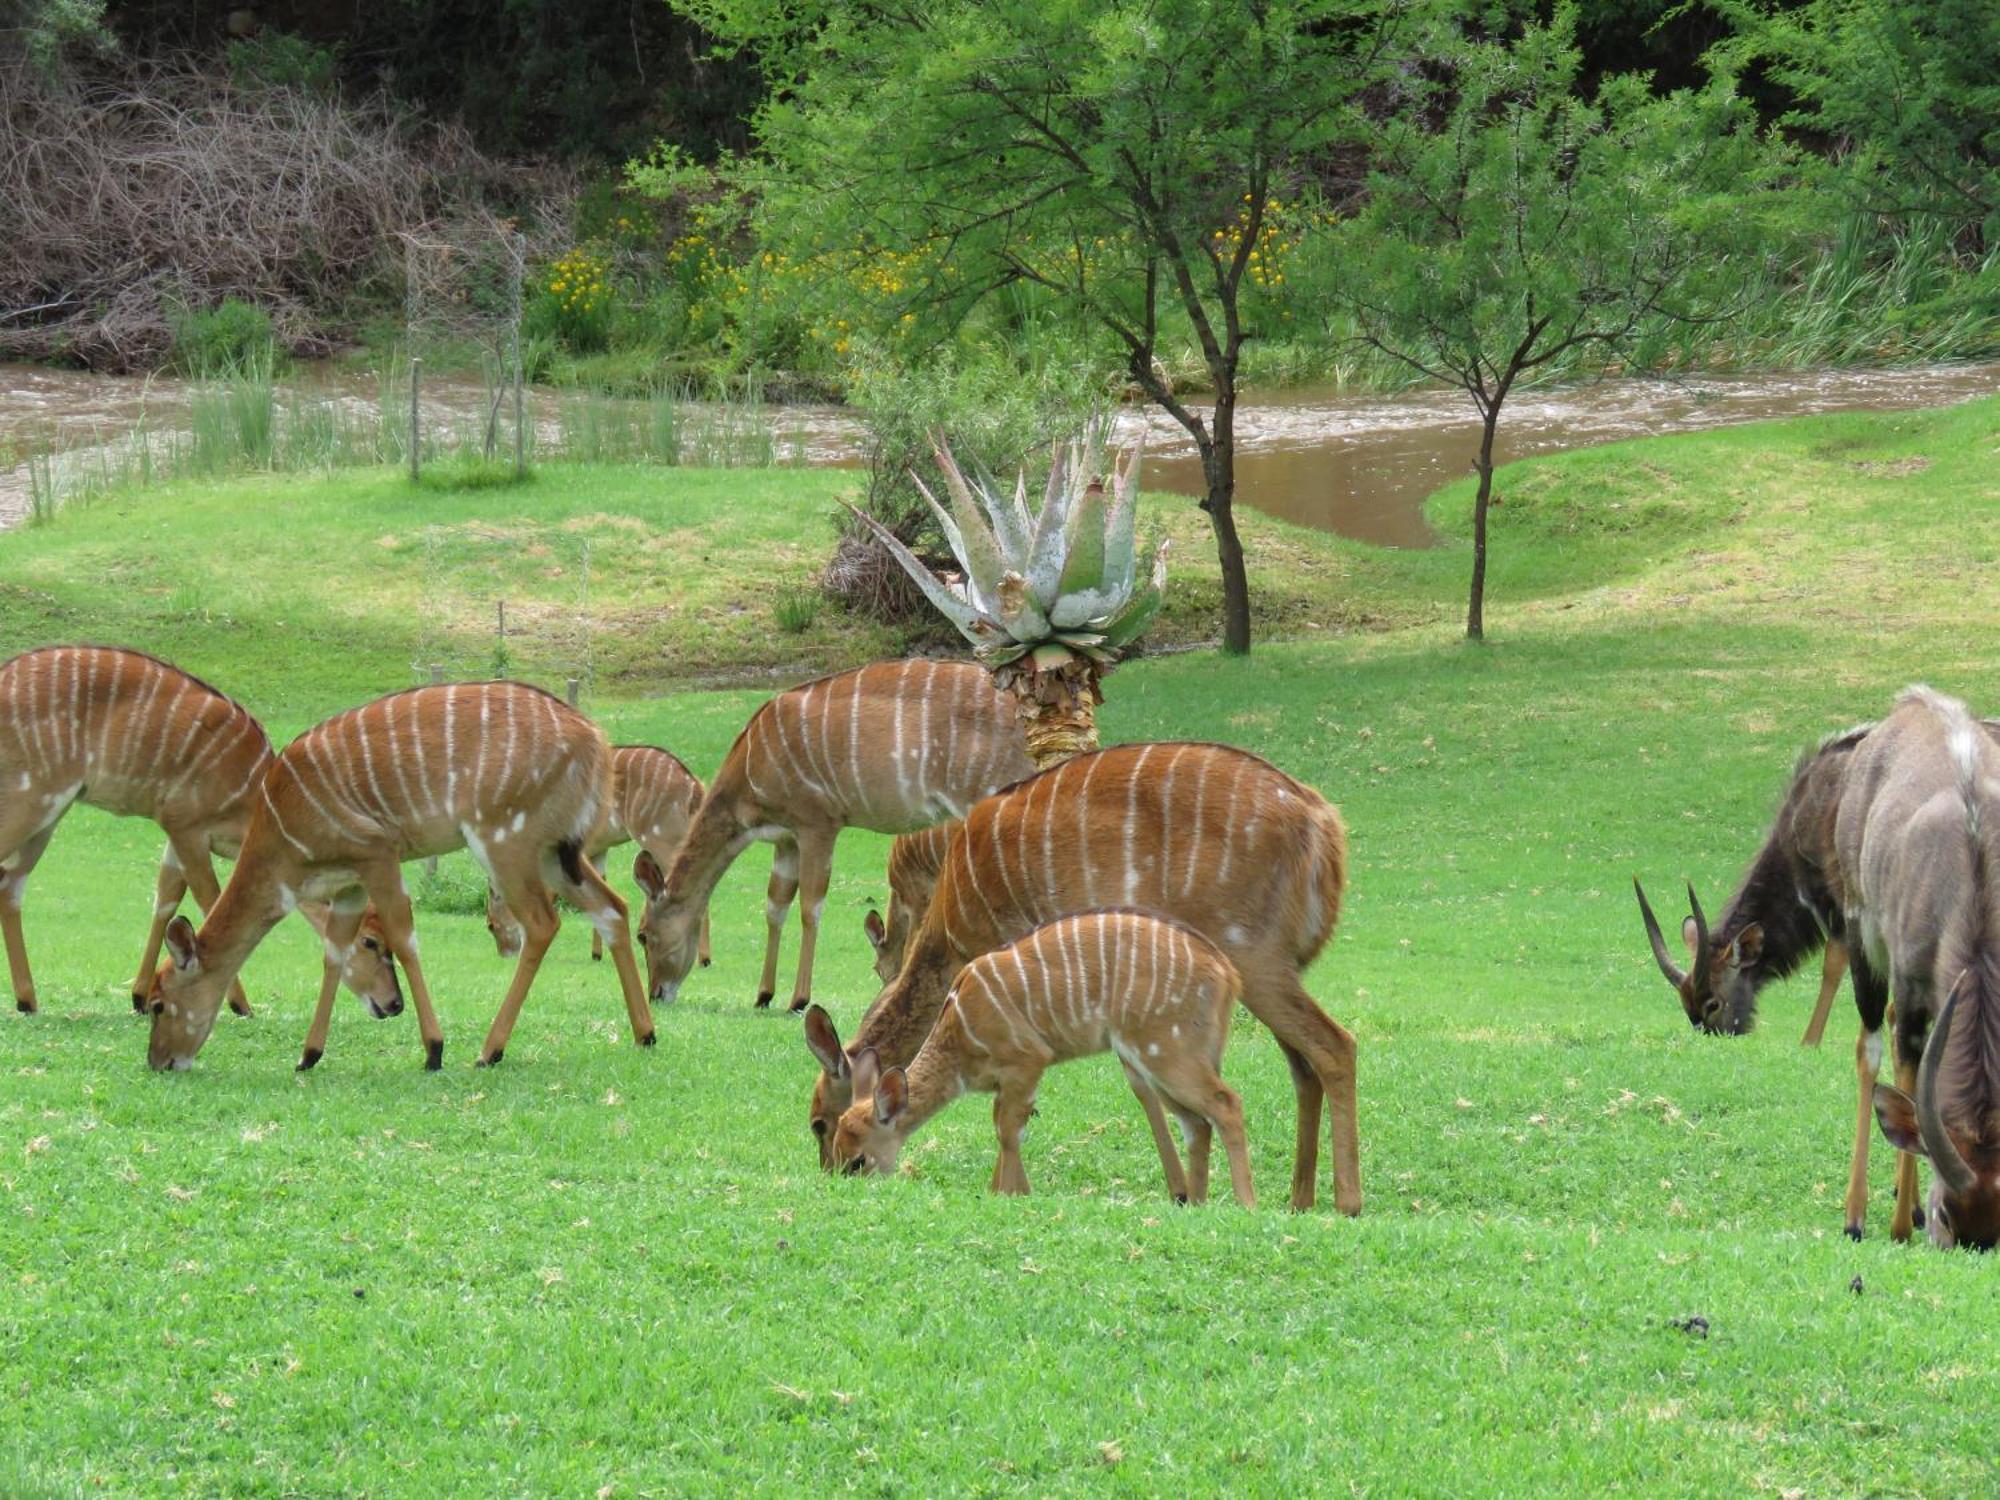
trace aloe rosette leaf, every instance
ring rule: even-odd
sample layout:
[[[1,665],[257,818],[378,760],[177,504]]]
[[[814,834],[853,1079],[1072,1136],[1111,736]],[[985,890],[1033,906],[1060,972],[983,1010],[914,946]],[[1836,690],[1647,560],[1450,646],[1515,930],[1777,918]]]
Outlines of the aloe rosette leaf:
[[[1039,507],[1030,513],[1025,472],[1005,487],[981,472],[968,476],[939,437],[932,440],[948,504],[917,481],[964,576],[962,587],[940,580],[878,521],[855,510],[937,608],[973,644],[976,656],[1020,706],[1030,754],[1044,766],[1095,746],[1094,705],[1101,700],[1100,678],[1139,637],[1164,603],[1167,549],[1164,540],[1153,549],[1150,573],[1141,584],[1136,535],[1138,451],[1118,455],[1109,487],[1100,476],[1104,431],[1095,426],[1075,442],[1055,446]]]

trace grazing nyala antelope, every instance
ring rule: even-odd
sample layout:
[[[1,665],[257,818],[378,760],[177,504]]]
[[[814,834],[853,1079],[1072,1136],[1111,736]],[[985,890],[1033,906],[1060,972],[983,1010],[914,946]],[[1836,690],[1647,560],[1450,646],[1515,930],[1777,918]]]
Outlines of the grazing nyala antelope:
[[[1346,835],[1338,812],[1316,792],[1248,752],[1208,743],[1153,743],[1120,746],[1081,755],[978,803],[950,843],[935,892],[900,970],[863,1017],[851,1048],[843,1050],[829,1015],[817,1006],[807,1012],[807,1040],[821,1067],[809,1113],[824,1168],[834,1168],[833,1129],[858,1095],[851,1059],[871,1047],[884,1067],[908,1065],[936,1021],[951,983],[968,962],[1058,918],[1110,906],[1138,908],[1187,924],[1227,955],[1242,976],[1242,1003],[1274,1032],[1291,1068],[1297,1102],[1297,1136],[1291,1202],[1303,1210],[1315,1199],[1318,1128],[1322,1105],[1330,1094],[1335,1206],[1350,1215],[1361,1210],[1353,1038],[1314,1003],[1299,980],[1335,928],[1345,884]]]
[[[479,1055],[481,1065],[498,1062],[544,954],[559,927],[551,887],[605,932],[620,979],[634,1037],[649,1046],[655,1036],[630,946],[624,904],[582,857],[612,797],[611,754],[602,734],[588,719],[545,692],[513,682],[429,686],[394,694],[324,722],[288,745],[262,783],[236,868],[198,933],[181,917],[166,930],[170,957],[156,978],[149,1062],[156,1068],[189,1066],[213,1025],[223,989],[273,925],[304,898],[331,902],[322,988],[299,1068],[310,1069],[323,1055],[338,963],[356,937],[365,905],[372,898],[392,949],[407,971],[430,1068],[441,1066],[442,1036],[418,958],[401,863],[467,847],[526,934],[514,977]]]
[[[892,843],[886,876],[890,891],[886,920],[871,907],[864,920],[864,931],[874,951],[876,975],[885,983],[893,980],[927,908],[951,838],[958,826],[956,820],[915,833],[898,836]]]
[[[994,687],[990,673],[972,664],[914,659],[878,663],[808,683],[778,695],[756,712],[726,755],[670,867],[643,852],[633,872],[648,898],[641,929],[654,1001],[669,1002],[695,962],[695,938],[716,882],[751,842],[776,844],[767,900],[767,941],[757,1006],[767,1006],[774,997],[780,936],[794,895],[801,895],[802,936],[791,1009],[808,1005],[815,947],[838,831],[850,825],[895,835],[961,816],[978,799],[1033,772],[1015,706]]]
[[[1934,1244],[1990,1248],[2000,1240],[2000,863],[2000,748],[1956,699],[1913,687],[1854,753],[1837,818],[1835,846],[1841,871],[1852,977],[1863,1036],[1856,1058],[1860,1101],[1846,1207],[1847,1234],[1859,1239],[1864,1226],[1870,1110],[1900,1152],[1892,1238],[1906,1239],[1917,1221],[1915,1155],[1927,1156],[1935,1174],[1923,1222]],[[1876,1083],[1885,1013],[1893,994],[1895,1087]]]
[[[703,797],[703,785],[679,759],[663,749],[646,745],[624,745],[613,747],[614,798],[608,816],[586,846],[586,856],[601,876],[605,870],[605,856],[609,850],[634,840],[661,865],[670,864]],[[512,918],[498,892],[488,888],[487,923],[501,957],[516,957],[521,950],[522,928]],[[699,963],[706,968],[711,961],[709,928],[705,914],[699,941]],[[592,927],[592,959],[602,960],[603,933]]]
[[[0,919],[18,1011],[33,1014],[38,1004],[22,931],[21,911],[27,882],[68,809],[79,803],[120,815],[150,818],[168,835],[157,881],[152,925],[131,992],[134,1008],[143,1013],[167,923],[189,890],[205,913],[219,894],[211,857],[235,858],[244,836],[257,790],[275,759],[264,728],[245,709],[207,684],[146,654],[114,647],[62,646],[29,651],[0,664]],[[371,911],[341,978],[380,1018],[401,1012],[401,995],[379,924]],[[300,913],[323,931],[329,914],[322,904],[307,904]],[[251,1014],[240,984],[231,983],[228,1002],[239,1015]]]
[[[1633,884],[1657,967],[1677,992],[1690,1023],[1706,1033],[1744,1034],[1754,1027],[1758,993],[1764,985],[1791,974],[1811,954],[1842,937],[1845,928],[1834,839],[1835,822],[1853,755],[1874,727],[1867,724],[1829,737],[1798,762],[1776,819],[1738,887],[1710,927],[1691,887],[1688,892],[1691,913],[1682,924],[1692,963],[1685,971],[1673,961],[1652,909],[1636,879]],[[1829,952],[1820,1000],[1806,1037],[1813,1042],[1838,980],[1843,947]]]
[[[994,1123],[1000,1147],[990,1186],[995,1193],[1028,1193],[1019,1150],[1043,1071],[1055,1063],[1114,1051],[1148,1115],[1172,1197],[1199,1204],[1207,1197],[1211,1130],[1222,1134],[1236,1197],[1247,1208],[1255,1205],[1240,1098],[1224,1084],[1217,1069],[1243,982],[1226,956],[1197,932],[1180,923],[1135,911],[1109,910],[1061,918],[967,964],[954,979],[934,1026],[908,1067],[880,1071],[877,1052],[866,1048],[852,1062],[857,1099],[840,1118],[833,1134],[832,1161],[847,1171],[893,1172],[904,1140],[937,1112],[965,1092],[995,1093]],[[1180,1122],[1189,1152],[1186,1173],[1159,1111],[1162,1094]]]

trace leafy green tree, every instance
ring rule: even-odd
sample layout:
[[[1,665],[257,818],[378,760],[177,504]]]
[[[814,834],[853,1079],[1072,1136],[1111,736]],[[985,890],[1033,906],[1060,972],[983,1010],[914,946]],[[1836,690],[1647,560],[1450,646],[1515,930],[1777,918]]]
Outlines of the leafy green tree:
[[[1362,91],[1387,77],[1386,61],[1420,0],[908,0],[865,6],[810,0],[673,0],[708,30],[759,55],[773,83],[755,123],[776,178],[766,185],[767,221],[806,259],[878,256],[909,284],[899,312],[945,332],[980,304],[1026,289],[1102,332],[1134,384],[1188,430],[1201,456],[1223,587],[1225,650],[1244,653],[1251,644],[1251,608],[1244,555],[1234,519],[1236,382],[1244,344],[1261,330],[1257,267],[1273,203],[1357,130]],[[1175,391],[1158,356],[1164,340],[1187,337],[1199,348],[1214,400],[1206,409]]]
[[[1734,71],[1760,62],[1798,101],[1781,123],[1825,140],[1843,158],[1840,176],[1863,208],[1903,219],[1936,214],[1950,226],[1963,251],[1976,260],[2000,243],[2000,7],[1991,0],[1810,0],[1804,5],[1738,0],[1724,7],[1739,31],[1711,54],[1715,63]]]
[[[1553,21],[1504,44],[1440,31],[1435,52],[1405,83],[1370,135],[1369,198],[1363,211],[1342,226],[1331,265],[1331,292],[1348,306],[1364,341],[1424,375],[1466,391],[1481,419],[1467,635],[1482,637],[1495,434],[1506,400],[1521,385],[1613,359],[1632,336],[1663,319],[1720,319],[1729,315],[1728,278],[1737,252],[1750,244],[1756,220],[1748,207],[1777,162],[1728,84],[1656,97],[1642,75],[1604,78],[1593,99],[1580,96],[1572,10],[1559,6]]]

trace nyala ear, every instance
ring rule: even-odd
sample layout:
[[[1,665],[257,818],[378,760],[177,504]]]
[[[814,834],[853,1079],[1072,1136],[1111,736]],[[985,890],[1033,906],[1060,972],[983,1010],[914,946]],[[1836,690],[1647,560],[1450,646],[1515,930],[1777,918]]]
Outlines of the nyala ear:
[[[1873,1104],[1877,1118],[1886,1139],[1899,1150],[1917,1155],[1925,1154],[1918,1125],[1914,1101],[1898,1088],[1877,1082],[1873,1089]]]
[[[820,1006],[816,1004],[809,1007],[804,1018],[803,1029],[807,1045],[828,1076],[837,1079],[848,1076],[849,1063],[829,1014]]]
[[[173,963],[178,971],[185,973],[193,971],[199,964],[196,931],[186,916],[176,916],[169,924],[165,933],[165,941]]]
[[[864,930],[869,941],[878,954],[886,945],[886,927],[879,913],[871,907],[864,920]]]
[[[893,1127],[903,1114],[908,1104],[907,1082],[904,1069],[892,1068],[883,1073],[876,1084],[873,1093],[874,1115],[877,1125],[884,1127]]]
[[[873,1047],[862,1049],[852,1060],[852,1085],[855,1096],[860,1097],[873,1095],[881,1073],[879,1055]]]
[[[651,853],[642,851],[634,861],[633,877],[649,899],[657,899],[663,894],[666,884],[664,873]]]
[[[1740,932],[1732,945],[1731,958],[1736,967],[1750,967],[1759,960],[1764,935],[1760,925],[1752,924]]]
[[[1684,919],[1682,927],[1682,936],[1690,955],[1694,955],[1698,950],[1698,930],[1693,918],[1690,916]]]

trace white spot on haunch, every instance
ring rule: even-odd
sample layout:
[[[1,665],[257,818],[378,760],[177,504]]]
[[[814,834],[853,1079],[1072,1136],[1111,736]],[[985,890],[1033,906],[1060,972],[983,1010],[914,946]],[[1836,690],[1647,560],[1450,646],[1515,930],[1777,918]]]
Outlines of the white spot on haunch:
[[[19,783],[19,789],[25,791],[29,789],[32,781],[31,774],[24,771],[21,775]]]
[[[510,826],[510,831],[517,833],[524,829],[526,818],[525,810],[516,810]]]
[[[1231,944],[1240,944],[1247,941],[1248,935],[1247,930],[1240,924],[1232,924],[1225,930],[1225,937]]]
[[[1158,1042],[1148,1043],[1147,1052],[1148,1056],[1158,1057],[1160,1050]]]

